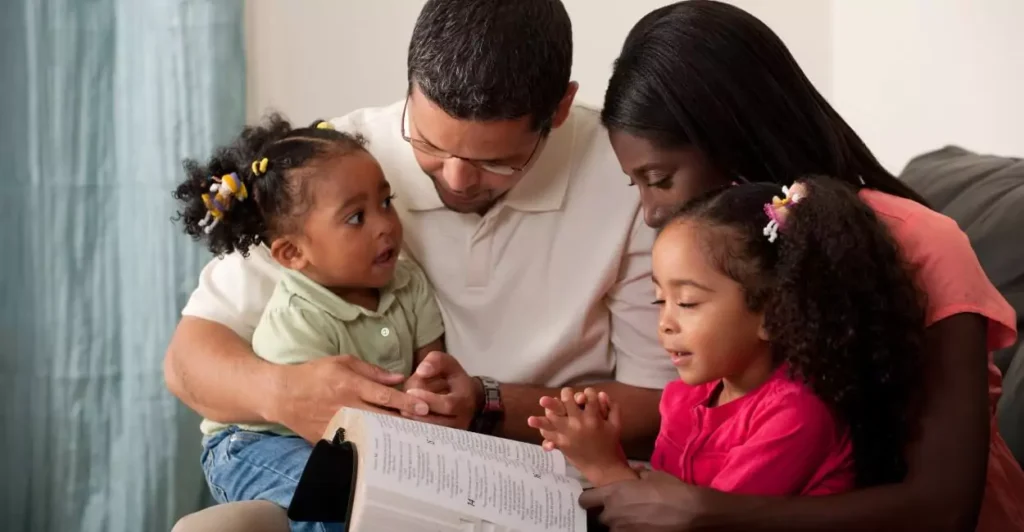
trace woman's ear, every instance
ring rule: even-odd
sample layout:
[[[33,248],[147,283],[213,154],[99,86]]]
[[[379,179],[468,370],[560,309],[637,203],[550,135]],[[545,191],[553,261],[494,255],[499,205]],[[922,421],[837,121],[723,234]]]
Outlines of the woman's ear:
[[[300,247],[293,241],[291,237],[278,238],[273,240],[270,246],[270,254],[278,263],[287,268],[298,271],[304,269],[309,263],[308,259],[305,255]]]

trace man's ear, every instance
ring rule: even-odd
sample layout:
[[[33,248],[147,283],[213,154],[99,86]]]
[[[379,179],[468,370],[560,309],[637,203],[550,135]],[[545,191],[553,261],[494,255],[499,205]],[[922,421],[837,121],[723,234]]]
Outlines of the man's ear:
[[[278,263],[287,268],[298,271],[304,269],[309,263],[308,259],[292,237],[275,238],[270,245],[270,254]]]
[[[578,82],[571,81],[568,86],[566,92],[558,106],[552,120],[552,128],[558,128],[566,121],[570,113],[574,98],[577,93],[579,86]]]

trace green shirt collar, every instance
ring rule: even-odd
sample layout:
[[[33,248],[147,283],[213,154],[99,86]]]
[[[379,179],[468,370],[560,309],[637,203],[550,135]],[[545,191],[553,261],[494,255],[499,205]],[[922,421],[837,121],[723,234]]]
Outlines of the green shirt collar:
[[[374,311],[348,302],[303,274],[293,270],[283,268],[284,274],[282,281],[290,295],[304,299],[339,320],[344,321],[352,321],[363,315],[374,317],[382,316],[395,301],[394,292],[406,286],[410,280],[410,275],[407,269],[399,266],[395,267],[395,275],[389,284],[380,290],[380,297],[378,308]]]

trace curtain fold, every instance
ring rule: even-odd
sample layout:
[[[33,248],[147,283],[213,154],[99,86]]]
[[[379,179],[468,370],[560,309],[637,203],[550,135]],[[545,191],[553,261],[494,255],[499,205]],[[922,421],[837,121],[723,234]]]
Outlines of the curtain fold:
[[[237,133],[244,121],[245,73],[242,0],[3,0],[0,4],[0,296],[0,443],[0,531],[168,531],[176,518],[203,505],[207,491],[200,471],[198,419],[165,390],[162,371],[163,352],[207,253],[186,238],[173,222],[176,207],[169,193],[182,175],[180,162],[185,155],[202,156]]]

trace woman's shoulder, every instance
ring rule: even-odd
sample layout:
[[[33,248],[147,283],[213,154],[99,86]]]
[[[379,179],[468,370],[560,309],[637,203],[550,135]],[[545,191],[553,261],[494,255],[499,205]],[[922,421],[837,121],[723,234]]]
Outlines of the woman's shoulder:
[[[876,214],[889,231],[906,261],[915,269],[928,268],[935,271],[918,272],[928,274],[956,271],[961,274],[967,271],[987,279],[979,264],[968,237],[953,219],[912,200],[865,188],[859,194],[861,198]],[[925,285],[921,288],[930,293],[933,288]]]
[[[889,230],[927,299],[927,324],[931,325],[947,317],[960,313],[973,313],[982,315],[990,320],[989,337],[989,349],[996,349],[1012,344],[1016,336],[1015,312],[991,282],[980,263],[968,237],[955,220],[911,200],[872,190],[862,190],[859,194],[863,201],[875,211]]]
[[[869,206],[889,229],[897,241],[904,246],[904,240],[911,239],[934,238],[958,236],[966,238],[956,221],[949,217],[913,200],[870,189],[862,189],[858,194],[862,201]]]

